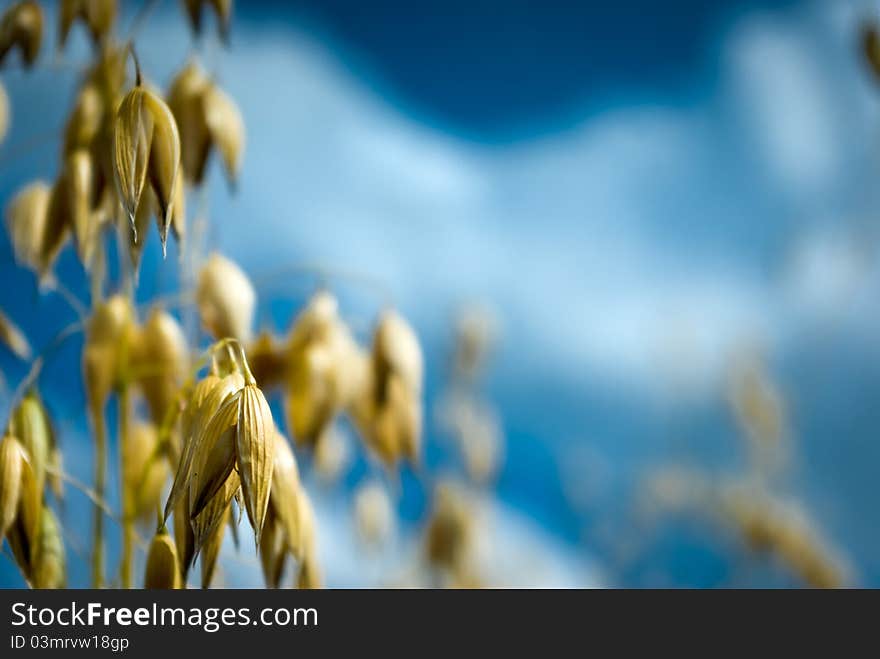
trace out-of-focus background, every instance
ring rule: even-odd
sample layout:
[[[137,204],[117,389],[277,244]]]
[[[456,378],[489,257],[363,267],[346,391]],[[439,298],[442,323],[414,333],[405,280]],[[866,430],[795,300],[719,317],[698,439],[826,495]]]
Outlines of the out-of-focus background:
[[[851,0],[784,2],[754,0],[601,2],[312,0],[236,3],[230,48],[206,38],[199,48],[202,61],[241,106],[249,140],[239,187],[231,194],[217,165],[211,166],[209,243],[241,264],[258,285],[261,325],[282,330],[315,286],[308,276],[276,277],[279,268],[306,263],[347,274],[335,286],[345,316],[363,338],[387,295],[418,331],[427,358],[425,462],[435,474],[462,470],[439,421],[456,321],[477,313],[490,318],[496,339],[479,390],[496,415],[504,447],[496,479],[479,495],[480,553],[488,586],[791,586],[822,583],[823,568],[844,585],[880,586],[880,525],[877,512],[880,459],[880,87],[863,60],[859,33],[865,20],[880,18],[880,6]],[[410,469],[385,481],[399,520],[392,539],[380,551],[364,552],[352,526],[353,491],[376,472],[347,427],[349,458],[337,487],[324,486],[303,467],[316,506],[319,552],[328,586],[409,585],[429,507],[426,480]],[[0,200],[5,205],[21,184],[56,175],[59,132],[76,90],[70,66],[87,60],[89,45],[79,29],[59,63],[50,32],[37,71],[0,71],[12,103],[12,131],[0,149]],[[91,455],[75,339],[52,356],[41,382],[44,396],[58,424],[68,472],[89,482]],[[58,295],[38,295],[32,275],[14,267],[4,232],[0,304],[40,348],[76,316]],[[138,52],[146,77],[163,89],[196,49],[178,2],[164,1],[151,14],[138,36]],[[84,586],[89,568],[75,549],[88,541],[88,500],[72,490],[62,516],[68,530],[70,583]],[[146,245],[138,299],[173,291],[178,284],[175,247],[164,263],[155,234]],[[260,584],[259,566],[246,542],[240,554],[225,546],[220,582],[227,586]],[[84,299],[88,289],[73,255],[65,252],[57,270]],[[28,368],[4,353],[0,360],[7,388],[14,388]],[[21,586],[14,564],[0,556],[0,586]],[[132,21],[137,3],[123,3],[122,29]],[[54,29],[54,3],[45,3]]]

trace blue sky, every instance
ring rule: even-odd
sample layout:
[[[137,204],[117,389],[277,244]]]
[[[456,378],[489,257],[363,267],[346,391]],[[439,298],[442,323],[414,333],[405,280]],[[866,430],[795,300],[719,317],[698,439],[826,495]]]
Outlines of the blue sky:
[[[288,263],[307,262],[362,272],[382,280],[423,339],[428,357],[428,397],[437,393],[450,317],[457,305],[472,299],[493,305],[503,325],[503,340],[487,389],[502,414],[509,449],[499,485],[501,526],[538,546],[554,575],[579,573],[578,583],[594,581],[593,565],[613,564],[615,548],[637,535],[629,506],[646,468],[673,460],[735,471],[743,460],[723,394],[730,362],[747,347],[761,345],[790,405],[799,458],[788,492],[806,501],[824,529],[844,550],[864,583],[880,583],[880,529],[867,521],[873,513],[877,415],[874,393],[880,383],[876,200],[878,92],[859,63],[854,40],[858,20],[872,5],[842,1],[793,3],[634,3],[621,10],[597,3],[552,3],[545,11],[525,2],[420,4],[282,3],[241,8],[229,53],[209,46],[204,59],[241,106],[249,131],[240,192],[230,197],[215,166],[212,171],[210,244],[238,260],[256,279]],[[611,583],[644,585],[660,570],[681,585],[725,585],[731,577],[735,549],[706,529],[680,529],[656,541],[634,565],[606,576]],[[14,71],[2,78],[14,100],[12,144],[59,124],[58,72],[42,70],[29,76]],[[165,2],[146,25],[139,54],[148,76],[163,87],[191,50],[177,6]],[[55,297],[32,298],[30,277],[7,267],[0,303],[43,344],[72,315]],[[61,374],[76,368],[74,343],[47,374],[48,396],[78,446],[69,468],[87,480],[89,459],[79,396]],[[560,464],[581,464],[585,474],[602,464],[597,507],[577,512],[567,500]],[[0,172],[2,198],[35,176],[52,177],[56,162],[50,145]],[[163,265],[154,235],[147,247],[140,299],[174,285],[173,251]],[[363,335],[378,305],[374,295],[356,287],[342,287],[343,309]],[[260,317],[281,320],[309,290],[293,281],[283,294],[266,292]],[[423,513],[424,492],[406,477],[401,507],[410,525]],[[345,505],[330,497],[328,533],[340,537]],[[332,565],[350,566],[351,556],[327,554]],[[356,571],[339,568],[336,583],[346,583]],[[68,254],[60,268],[77,276]],[[786,583],[771,570],[766,583]]]

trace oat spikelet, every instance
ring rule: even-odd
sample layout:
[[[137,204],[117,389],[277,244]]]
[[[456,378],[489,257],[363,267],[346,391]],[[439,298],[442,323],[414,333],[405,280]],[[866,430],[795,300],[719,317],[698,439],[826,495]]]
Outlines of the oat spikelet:
[[[252,381],[242,391],[239,406],[239,415],[236,433],[235,450],[247,514],[253,528],[257,545],[259,544],[271,488],[275,450],[275,431],[271,411],[264,395]]]
[[[240,390],[219,409],[199,434],[192,461],[189,490],[189,504],[191,518],[199,515],[202,511],[222,488],[235,465],[236,426],[239,420],[239,401],[242,395]]]
[[[229,182],[233,186],[238,178],[245,145],[245,132],[244,121],[238,108],[231,98],[215,84],[211,84],[206,91],[203,99],[205,120],[212,142],[216,145],[222,158]]]
[[[83,351],[83,369],[87,395],[91,410],[101,410],[107,399],[119,380],[123,354],[127,352],[133,327],[133,311],[128,300],[123,295],[115,295],[96,306],[87,326],[85,345]]]
[[[205,5],[209,6],[214,12],[217,18],[219,33],[222,41],[228,42],[229,32],[232,10],[232,0],[183,0],[184,9],[185,9],[193,30],[197,35],[201,35],[203,11]]]
[[[296,441],[305,445],[314,445],[338,411],[352,399],[354,391],[352,385],[350,364],[357,349],[352,336],[339,317],[336,299],[329,292],[322,291],[314,296],[293,325],[288,342],[287,383],[286,409],[289,426]]]
[[[184,447],[172,487],[165,508],[165,516],[166,520],[182,495],[188,490],[193,477],[193,468],[203,457],[201,446],[207,436],[207,427],[220,408],[232,398],[244,385],[244,378],[238,373],[233,373],[222,378],[214,375],[209,375],[195,387],[182,419],[182,428],[184,435]]]
[[[116,0],[61,0],[60,6],[59,29],[59,48],[63,48],[65,44],[71,28],[76,20],[82,20],[87,27],[93,43],[98,45],[109,35],[115,21],[118,9]]]
[[[24,0],[13,5],[7,9],[0,20],[0,65],[2,65],[8,52],[14,47],[18,48],[25,66],[29,68],[36,61],[42,40],[43,24],[43,13],[41,8],[35,0]]]
[[[65,174],[67,199],[66,203],[80,261],[87,266],[91,263],[92,255],[97,243],[97,219],[94,212],[94,192],[96,188],[96,173],[92,157],[87,149],[79,148],[70,152],[65,159]]]
[[[47,415],[40,399],[34,391],[30,391],[24,397],[18,407],[14,410],[10,422],[10,431],[18,440],[32,469],[36,482],[37,491],[42,493],[46,479],[46,472],[53,441],[52,434]]]
[[[176,547],[166,529],[162,527],[155,535],[148,550],[144,585],[145,589],[179,589],[183,587]]]
[[[122,449],[125,455],[123,461],[124,468],[123,475],[126,490],[131,498],[133,517],[146,521],[155,515],[156,506],[169,473],[168,465],[165,459],[152,459],[159,440],[157,426],[149,423],[138,422],[132,425]]]
[[[386,490],[378,481],[372,481],[364,484],[356,491],[354,499],[354,514],[358,536],[364,545],[369,548],[381,547],[389,538],[393,530],[394,518],[391,503]]]
[[[209,589],[213,580],[220,551],[225,533],[226,523],[230,516],[228,504],[218,523],[210,535],[204,543],[201,554],[201,587],[204,589]]]
[[[16,194],[6,208],[6,221],[15,260],[17,264],[27,267],[35,272],[39,269],[41,251],[51,195],[51,187],[44,181],[39,180],[27,185]]]
[[[187,370],[189,361],[188,346],[182,329],[176,319],[166,311],[155,307],[133,341],[132,352],[133,369],[138,383],[147,401],[151,418],[157,426],[161,424],[167,412],[176,399],[177,393]]]
[[[25,335],[16,324],[11,321],[0,309],[0,341],[18,358],[24,360],[30,360],[32,353],[32,349]]]
[[[118,193],[124,209],[128,214],[134,232],[136,212],[146,183],[155,194],[159,210],[160,234],[164,252],[167,238],[167,232],[172,220],[173,201],[180,160],[180,139],[176,123],[170,110],[163,100],[139,81],[123,99],[117,112],[114,127],[114,175]],[[143,239],[135,235],[135,240]]]
[[[42,510],[39,538],[34,557],[33,582],[34,587],[38,589],[57,589],[64,588],[66,584],[66,563],[64,545],[59,523],[54,513],[48,506],[44,506]]]
[[[202,324],[217,340],[229,337],[234,338],[246,345],[250,340],[256,303],[256,293],[249,279],[237,265],[225,257],[216,253],[211,255],[199,273],[196,296]]]
[[[22,449],[17,439],[10,435],[6,435],[0,442],[0,539],[2,539],[15,521],[21,495],[21,486],[23,467],[25,457]]]
[[[276,431],[274,442],[275,453],[269,507],[273,521],[273,525],[277,525],[280,538],[285,549],[299,559],[304,553],[300,540],[299,505],[297,499],[301,490],[298,468],[295,458],[286,438]],[[269,512],[264,525],[269,524]],[[268,549],[271,555],[271,545]]]

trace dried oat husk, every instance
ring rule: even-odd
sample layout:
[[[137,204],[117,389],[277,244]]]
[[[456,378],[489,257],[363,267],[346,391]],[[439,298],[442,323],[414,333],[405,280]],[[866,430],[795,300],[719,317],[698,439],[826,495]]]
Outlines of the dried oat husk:
[[[254,530],[256,545],[260,544],[260,537],[268,504],[272,484],[276,433],[271,411],[265,397],[251,377],[251,382],[247,383],[241,393],[239,404],[239,415],[235,435],[235,457],[238,471],[241,477],[241,486],[247,515]]]
[[[214,12],[217,18],[219,35],[224,43],[228,42],[232,10],[232,0],[183,0],[184,9],[185,9],[193,30],[197,35],[201,35],[202,28],[203,12],[205,5],[209,6]]]
[[[33,0],[25,0],[14,4],[7,9],[0,20],[0,65],[2,65],[9,51],[17,47],[25,67],[30,68],[34,63],[39,53],[42,40],[43,24],[43,13],[39,4]]]
[[[43,506],[42,511],[39,538],[35,551],[33,573],[33,587],[39,589],[55,589],[66,588],[66,564],[64,544],[59,523],[53,511],[47,506]]]
[[[184,447],[165,508],[165,520],[182,496],[193,487],[193,467],[205,457],[201,445],[207,436],[207,428],[219,409],[244,387],[244,377],[238,373],[232,373],[222,378],[215,375],[209,375],[195,387],[181,421],[184,440]],[[189,494],[187,496],[187,506],[189,506]]]
[[[358,538],[367,548],[378,548],[385,544],[393,532],[394,518],[391,502],[386,489],[377,481],[370,481],[359,487],[354,496],[354,516]]]
[[[302,557],[305,549],[302,545],[299,516],[300,505],[297,499],[300,495],[301,489],[298,467],[293,453],[286,438],[276,431],[274,443],[275,454],[269,507],[265,524],[267,524],[270,515],[274,526],[273,531],[283,542],[285,549],[298,559]],[[272,556],[272,547],[269,547],[267,556]],[[276,537],[272,536],[271,542],[275,543]]]
[[[204,589],[209,589],[213,580],[219,555],[221,549],[226,527],[226,523],[230,515],[229,506],[227,506],[220,521],[203,544],[201,554],[201,587]]]
[[[30,360],[32,353],[32,349],[25,335],[15,323],[4,313],[0,309],[0,341],[17,357],[22,360]]]
[[[240,390],[219,408],[207,424],[198,431],[189,480],[189,503],[191,519],[199,515],[222,488],[235,467],[236,457],[236,427],[239,421],[239,401],[242,395]]]
[[[105,40],[109,36],[116,18],[118,9],[116,0],[61,0],[60,6],[59,29],[59,48],[63,48],[65,44],[71,28],[76,20],[80,20],[86,25],[93,43],[97,45]]]
[[[285,348],[280,340],[267,330],[260,332],[256,339],[247,347],[247,357],[251,370],[258,385],[264,392],[281,385],[285,380],[287,375],[287,354]]]
[[[69,152],[65,159],[64,177],[66,182],[65,191],[68,196],[66,202],[69,214],[69,220],[73,233],[80,262],[88,267],[91,262],[93,253],[97,246],[98,236],[98,219],[95,212],[96,208],[97,173],[91,153],[85,148],[78,148]]]
[[[369,366],[359,381],[358,393],[349,408],[356,426],[369,446],[387,466],[392,467],[402,458],[417,464],[419,458],[422,422],[422,406],[421,397],[423,373],[423,359],[418,340],[408,323],[396,312],[387,311],[381,316],[375,332]]]
[[[296,441],[301,445],[313,446],[338,412],[354,398],[354,389],[349,366],[357,349],[351,334],[339,317],[336,299],[325,290],[314,296],[292,326],[287,349],[287,384],[286,409],[288,425]]]
[[[260,560],[265,582],[267,588],[277,589],[280,585],[288,553],[285,535],[270,506],[266,516],[261,543],[259,549]]]
[[[156,507],[169,474],[168,462],[163,458],[155,458],[156,451],[159,441],[157,426],[151,423],[135,422],[130,428],[122,449],[124,453],[123,460],[123,476],[125,487],[131,506],[130,513],[137,519],[146,521],[155,515]]]
[[[234,262],[214,252],[208,259],[199,273],[196,296],[201,320],[204,327],[215,339],[234,338],[245,345],[250,341],[256,302],[256,293],[250,281],[241,269]]]
[[[428,560],[432,565],[455,572],[465,572],[473,539],[473,521],[467,501],[461,492],[448,483],[441,483],[436,489],[433,509],[426,533],[426,549]]]
[[[24,451],[15,436],[7,435],[0,442],[0,541],[3,538],[16,520],[22,489],[22,475],[25,460]]]
[[[324,483],[331,484],[336,483],[349,464],[351,459],[350,442],[341,429],[334,424],[330,424],[321,434],[315,446],[313,457],[313,465],[317,474]]]
[[[304,489],[301,488],[296,499],[298,507],[299,531],[299,545],[301,549],[299,561],[299,571],[297,577],[297,587],[301,589],[316,589],[322,587],[322,581],[317,560],[316,537],[313,507],[309,498]]]
[[[173,522],[175,544],[178,557],[182,580],[185,582],[195,554],[195,543],[193,530],[191,525],[187,498],[184,497],[179,500],[174,509]]]
[[[13,198],[6,208],[6,221],[16,263],[37,272],[40,266],[40,258],[52,189],[46,181],[38,180],[22,188]]]
[[[178,558],[174,542],[163,525],[155,535],[148,550],[144,585],[145,589],[179,589],[183,587]]]
[[[33,471],[38,492],[42,493],[46,480],[46,472],[53,443],[53,435],[48,416],[38,395],[32,390],[27,393],[11,415],[8,432],[17,438]]]
[[[206,123],[203,99],[210,82],[207,75],[195,60],[191,60],[178,74],[172,82],[167,95],[168,104],[177,122],[181,139],[181,162],[186,179],[192,183],[198,184],[202,182],[211,147],[211,137]]]
[[[54,277],[52,272],[55,262],[73,227],[73,210],[70,203],[70,183],[67,172],[63,170],[56,179],[51,191],[45,222],[39,248],[37,262],[37,272],[42,283],[50,283]]]
[[[231,503],[240,490],[240,479],[238,474],[234,469],[227,477],[221,488],[208,502],[201,512],[196,515],[191,515],[191,526],[193,530],[195,556],[199,554],[207,543],[219,528],[224,526],[231,509]]]
[[[215,145],[220,153],[230,186],[234,186],[239,174],[245,146],[245,132],[244,121],[238,108],[232,99],[216,85],[211,83],[203,96],[205,122],[213,145]]]
[[[2,143],[7,135],[10,123],[10,117],[11,113],[8,95],[4,86],[0,82],[0,143]]]
[[[42,494],[38,487],[37,480],[25,450],[21,448],[22,457],[19,498],[14,522],[7,530],[6,537],[18,565],[22,572],[30,582],[33,578],[34,557],[38,540],[43,505]]]
[[[100,132],[105,118],[106,107],[98,84],[87,83],[82,86],[77,95],[74,107],[65,125],[64,142],[64,152],[68,153],[77,149],[90,149]]]
[[[132,347],[132,362],[135,378],[147,402],[151,418],[157,426],[162,424],[171,406],[175,404],[178,392],[185,377],[189,364],[189,350],[183,330],[175,318],[165,310],[154,306],[147,320],[135,335]]]
[[[123,359],[127,357],[134,324],[133,310],[127,298],[121,295],[114,295],[96,306],[87,326],[85,343],[83,351],[83,369],[87,396],[92,413],[102,410],[109,396],[120,380]]]
[[[180,163],[180,138],[176,123],[170,110],[162,99],[138,80],[137,85],[122,99],[114,123],[114,178],[120,200],[130,219],[135,241],[144,239],[136,234],[136,214],[145,186],[154,192],[159,211],[160,237],[164,252],[166,244],[168,230],[171,224],[176,181]]]

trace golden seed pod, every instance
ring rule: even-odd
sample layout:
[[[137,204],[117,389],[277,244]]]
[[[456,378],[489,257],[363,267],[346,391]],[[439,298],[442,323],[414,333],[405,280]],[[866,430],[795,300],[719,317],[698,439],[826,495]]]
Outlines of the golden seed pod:
[[[94,211],[97,173],[90,152],[84,148],[78,148],[69,152],[65,159],[64,177],[66,181],[67,207],[79,258],[85,266],[89,265],[98,240],[98,219]]]
[[[275,452],[269,510],[264,526],[269,523],[269,515],[271,514],[273,527],[272,532],[280,537],[287,551],[299,559],[303,554],[303,547],[300,540],[299,505],[297,500],[301,491],[298,467],[293,453],[286,438],[276,431],[274,442]],[[276,539],[273,535],[269,542],[274,543]],[[271,556],[272,546],[267,549]]]
[[[32,349],[25,335],[18,326],[14,323],[0,309],[0,341],[18,358],[24,360],[30,360],[32,353]]]
[[[47,474],[48,483],[57,501],[61,501],[64,496],[63,465],[63,455],[58,445],[54,440],[54,431],[53,433],[53,446],[50,452],[49,459],[49,470]]]
[[[205,119],[203,98],[210,81],[204,71],[195,61],[191,61],[181,71],[172,82],[167,95],[168,104],[177,122],[181,139],[181,162],[184,174],[188,181],[198,184],[202,181],[211,146],[211,137]]]
[[[132,225],[135,241],[139,240],[136,231],[136,214],[146,182],[155,195],[159,210],[160,236],[164,251],[167,239],[167,232],[172,220],[173,201],[180,160],[180,139],[176,123],[170,110],[161,98],[142,84],[137,84],[123,99],[117,112],[114,127],[114,177],[119,197]]]
[[[156,426],[161,425],[170,407],[175,403],[178,391],[186,374],[189,364],[189,350],[183,330],[175,318],[165,310],[154,307],[144,325],[134,336],[132,348],[133,372],[147,402],[151,417]]]
[[[46,479],[46,471],[53,442],[52,431],[47,414],[41,400],[35,392],[31,391],[26,394],[19,405],[12,413],[9,426],[10,433],[17,438],[33,471],[38,492],[42,493]]]
[[[347,435],[335,425],[331,424],[320,435],[314,449],[313,460],[314,469],[321,480],[326,484],[336,483],[350,463],[352,455]]]
[[[356,492],[354,498],[354,515],[357,533],[359,538],[364,545],[370,548],[382,547],[389,538],[393,532],[394,516],[392,505],[386,490],[378,481],[370,481],[361,486]]]
[[[19,502],[15,525],[18,529],[16,541],[18,548],[14,548],[20,566],[30,579],[33,562],[33,553],[37,544],[41,519],[41,514],[43,498],[35,473],[26,451],[22,448],[23,456]],[[11,536],[7,537],[12,545]]]
[[[195,546],[194,535],[189,514],[187,497],[183,497],[178,502],[174,510],[173,523],[175,545],[179,560],[180,572],[182,576],[182,580],[185,582],[195,554]]]
[[[206,91],[203,98],[205,121],[212,143],[216,145],[220,153],[228,179],[231,185],[235,184],[239,174],[245,146],[245,132],[244,121],[238,108],[232,99],[215,84],[211,84]]]
[[[175,544],[164,527],[154,536],[148,551],[144,587],[148,589],[179,589],[183,586]]]
[[[265,519],[261,543],[259,547],[259,554],[266,587],[274,589],[279,587],[282,578],[287,556],[287,545],[284,533],[270,505]]]
[[[406,388],[415,394],[421,394],[423,374],[423,355],[416,334],[408,323],[395,311],[387,311],[382,314],[374,336],[373,355],[374,365],[380,384],[384,381],[388,373],[397,374]],[[383,392],[379,391],[377,395],[382,396]]]
[[[53,511],[48,506],[44,506],[42,510],[38,544],[35,549],[34,562],[34,567],[32,572],[33,586],[38,589],[57,589],[64,588],[66,584],[66,564],[64,544],[59,523]]]
[[[218,22],[218,29],[221,39],[224,43],[228,42],[229,32],[232,10],[232,0],[183,0],[183,5],[191,24],[192,28],[197,35],[201,35],[203,10],[205,5],[211,7],[216,15]]]
[[[52,188],[45,182],[40,180],[29,184],[18,192],[6,208],[6,221],[15,260],[18,265],[27,267],[36,273],[39,269],[41,253]]]
[[[15,522],[21,496],[22,474],[24,467],[25,458],[23,450],[17,439],[10,435],[6,435],[0,442],[0,541]]]
[[[456,321],[454,350],[453,355],[453,368],[456,377],[468,380],[474,380],[483,368],[497,339],[498,329],[498,323],[496,317],[487,307],[473,306],[463,310]]]
[[[62,170],[53,185],[49,199],[49,203],[38,255],[38,264],[37,271],[42,282],[49,282],[52,278],[52,269],[57,258],[68,237],[73,224],[72,209],[70,205],[70,185],[67,172]]]
[[[157,426],[149,423],[137,422],[132,425],[122,446],[123,456],[123,476],[126,493],[131,506],[131,514],[136,518],[146,521],[155,515],[156,507],[169,474],[168,462],[162,457],[154,457],[159,441]]]
[[[256,293],[250,281],[241,269],[234,262],[214,252],[208,259],[199,273],[196,297],[202,323],[207,331],[217,340],[232,337],[246,345],[250,341],[256,302]]]
[[[239,402],[239,415],[236,433],[235,449],[236,459],[246,511],[254,531],[256,543],[259,544],[272,484],[276,433],[271,411],[265,397],[256,384],[247,384],[242,391]]]
[[[460,573],[465,568],[473,537],[473,520],[466,500],[463,494],[448,483],[441,483],[436,489],[433,509],[426,533],[426,550],[428,559],[431,564]]]
[[[0,66],[9,52],[14,46],[18,48],[26,68],[32,66],[38,56],[42,39],[43,23],[43,16],[42,9],[35,0],[24,0],[13,5],[7,9],[0,20]]]
[[[288,344],[286,412],[289,426],[296,441],[303,445],[314,445],[320,435],[328,426],[336,414],[352,397],[349,363],[357,349],[353,338],[339,317],[336,299],[329,292],[322,291],[315,295],[293,324]]]
[[[100,410],[119,380],[123,357],[127,354],[134,325],[133,312],[130,302],[123,295],[114,295],[96,306],[87,326],[85,345],[83,351],[83,369],[87,395],[91,410]]]
[[[297,587],[303,589],[315,589],[321,587],[321,577],[317,561],[316,538],[313,506],[304,489],[300,488],[296,501],[298,509],[297,514],[299,522],[299,535],[298,546],[300,550],[298,556],[300,564],[297,580]]]
[[[238,392],[217,411],[208,423],[199,430],[193,457],[189,482],[189,503],[191,519],[198,515],[223,487],[235,465],[235,440],[236,428],[239,418],[239,400],[242,392]]]
[[[284,382],[287,374],[287,356],[286,349],[272,333],[264,330],[251,342],[246,351],[248,362],[257,384],[262,390],[266,391]]]
[[[8,96],[4,86],[0,82],[0,143],[2,143],[6,136],[9,128],[11,111]]]
[[[193,533],[195,555],[198,555],[216,532],[218,528],[223,526],[230,508],[230,504],[240,490],[241,484],[238,472],[232,470],[219,490],[208,502],[202,511],[191,517],[190,521]]]
[[[85,84],[78,93],[74,107],[66,123],[64,141],[64,152],[68,153],[78,148],[89,149],[100,133],[105,113],[105,107],[98,84]]]
[[[402,457],[417,463],[420,450],[422,419],[421,395],[423,372],[423,360],[420,346],[413,330],[396,312],[389,311],[382,314],[376,329],[368,374],[361,378],[359,393],[349,408],[356,425],[366,441],[389,467]]]
[[[193,487],[193,470],[204,457],[202,445],[207,435],[208,427],[219,409],[227,403],[244,385],[244,380],[240,373],[233,373],[222,378],[214,375],[209,375],[195,387],[182,419],[182,429],[184,440],[184,446],[173,484],[166,503],[164,514],[166,520],[177,503],[184,493]],[[184,496],[187,500],[189,507],[189,498]]]
[[[229,507],[227,504],[224,512],[221,516],[220,520],[203,545],[201,553],[201,586],[204,590],[210,588],[216,569],[216,567],[226,528],[226,523],[230,516]]]
[[[93,43],[98,44],[105,40],[112,29],[118,9],[116,0],[61,0],[59,23],[59,47],[63,48],[74,22],[78,19],[84,22],[88,29]]]

